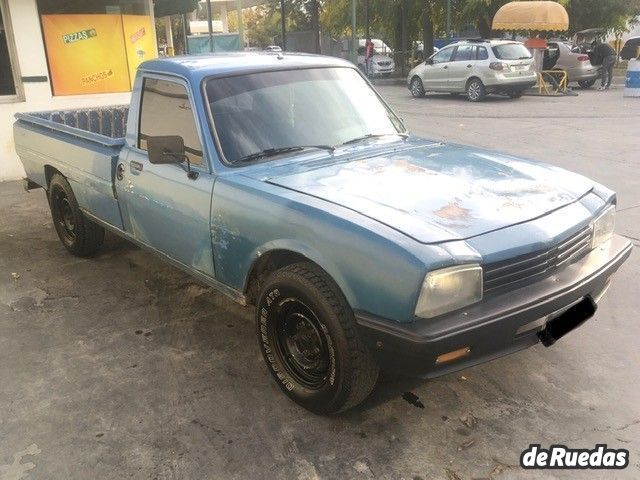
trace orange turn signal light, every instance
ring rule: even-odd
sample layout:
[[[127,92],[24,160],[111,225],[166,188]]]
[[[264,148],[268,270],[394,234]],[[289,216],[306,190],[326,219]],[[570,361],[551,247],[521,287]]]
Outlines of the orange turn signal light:
[[[460,349],[456,350],[440,355],[436,359],[436,364],[440,364],[450,362],[466,356],[470,354],[470,347],[467,346]]]

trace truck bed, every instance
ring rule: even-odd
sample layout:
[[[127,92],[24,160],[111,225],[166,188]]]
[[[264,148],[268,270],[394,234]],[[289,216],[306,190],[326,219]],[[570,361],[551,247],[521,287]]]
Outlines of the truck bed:
[[[14,128],[16,150],[24,165],[27,178],[33,182],[46,188],[47,184],[47,175],[55,169],[61,172],[70,183],[81,207],[100,218],[118,227],[122,227],[114,185],[116,166],[121,148],[124,144],[128,112],[128,106],[111,106],[107,107],[25,113],[17,113]]]

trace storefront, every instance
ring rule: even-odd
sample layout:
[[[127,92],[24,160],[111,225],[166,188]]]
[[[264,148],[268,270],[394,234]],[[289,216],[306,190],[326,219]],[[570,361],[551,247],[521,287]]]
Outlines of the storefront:
[[[0,0],[0,181],[20,178],[24,173],[13,148],[12,127],[15,112],[73,108],[128,103],[136,68],[143,61],[158,56],[153,17],[153,0],[15,0]]]

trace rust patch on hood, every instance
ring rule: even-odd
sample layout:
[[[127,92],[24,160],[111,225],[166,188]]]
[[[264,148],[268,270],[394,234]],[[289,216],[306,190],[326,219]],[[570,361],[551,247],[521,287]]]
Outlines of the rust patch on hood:
[[[464,208],[459,205],[457,201],[454,201],[433,212],[440,218],[451,220],[466,220],[472,217],[469,209]]]

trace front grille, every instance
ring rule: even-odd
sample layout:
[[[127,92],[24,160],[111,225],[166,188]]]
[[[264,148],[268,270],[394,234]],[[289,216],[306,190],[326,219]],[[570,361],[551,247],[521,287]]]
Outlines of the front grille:
[[[378,65],[383,67],[387,67],[391,65],[391,62],[389,61],[381,61],[377,62]]]
[[[483,265],[483,275],[484,295],[488,296],[514,289],[525,285],[550,274],[554,271],[578,259],[589,250],[591,238],[591,227],[588,226],[552,248],[523,255],[502,261]]]

